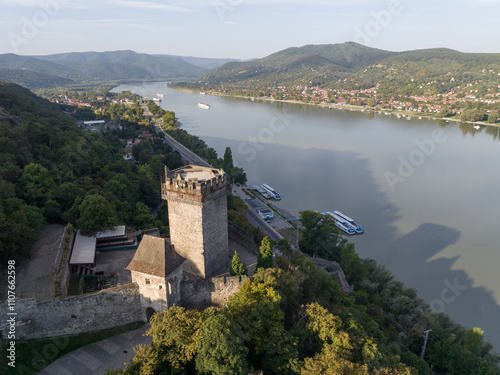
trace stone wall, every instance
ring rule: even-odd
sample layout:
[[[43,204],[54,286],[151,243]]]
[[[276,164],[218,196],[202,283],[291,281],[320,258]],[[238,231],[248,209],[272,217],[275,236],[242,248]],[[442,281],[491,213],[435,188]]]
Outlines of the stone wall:
[[[212,277],[227,272],[228,266],[228,259],[229,255],[228,248],[227,199],[225,195],[216,200],[204,205],[202,213],[203,223],[204,254],[205,260],[205,277]]]
[[[192,202],[187,200],[169,199],[168,204],[169,225],[171,242],[175,250],[178,254],[186,259],[183,266],[184,272],[205,278],[205,260],[203,255],[204,243],[203,233],[202,204],[197,202]]]
[[[16,316],[16,340],[33,339],[76,334],[86,332],[98,331],[139,321],[144,320],[144,314],[136,284],[129,284],[112,288],[88,295],[72,297],[62,299],[58,298],[43,302],[37,303],[35,299],[16,300],[15,308]],[[5,339],[9,328],[8,323],[1,322],[0,329],[1,336]],[[0,308],[0,316],[7,317],[7,306],[5,302]]]
[[[177,253],[186,259],[184,266],[184,272],[203,278],[221,274],[228,268],[228,238],[227,215],[227,197],[223,195],[217,199],[207,201],[203,203],[172,197],[168,197],[169,224],[171,241]]]
[[[181,265],[173,272],[167,278],[156,276],[135,271],[131,271],[132,277],[132,281],[138,285],[138,291],[143,309],[143,317],[146,321],[148,318],[146,311],[149,307],[156,312],[164,311],[175,304],[179,305],[181,298],[181,284],[183,276],[183,269]]]
[[[258,254],[257,246],[255,242],[254,237],[243,229],[236,225],[228,221],[228,234],[229,240],[233,241],[239,245],[252,252]]]
[[[219,307],[225,307],[230,296],[237,292],[245,281],[250,280],[250,278],[246,276],[225,277],[206,279],[202,279],[194,281],[183,281],[181,284],[181,292],[182,296],[181,305],[187,308],[205,308],[211,306]]]

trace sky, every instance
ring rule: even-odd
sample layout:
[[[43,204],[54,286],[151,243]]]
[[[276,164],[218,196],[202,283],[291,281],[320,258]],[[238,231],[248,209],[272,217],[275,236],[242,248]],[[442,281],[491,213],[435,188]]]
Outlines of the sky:
[[[500,53],[500,0],[329,0],[183,0],[0,0],[0,53],[15,53],[21,55],[42,55],[68,52],[130,50],[142,53],[204,57],[245,59],[260,58],[289,47],[298,47],[308,44],[332,44],[354,41],[371,47],[394,51],[444,47],[466,52],[489,52]]]

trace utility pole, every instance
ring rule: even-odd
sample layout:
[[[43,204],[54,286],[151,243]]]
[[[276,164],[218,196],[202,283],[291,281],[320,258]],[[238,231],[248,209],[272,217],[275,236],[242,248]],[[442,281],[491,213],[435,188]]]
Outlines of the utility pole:
[[[421,356],[419,357],[423,358],[424,356],[427,343],[428,339],[428,335],[430,331],[433,331],[431,329],[424,331],[425,334],[424,339],[424,343],[422,349]]]

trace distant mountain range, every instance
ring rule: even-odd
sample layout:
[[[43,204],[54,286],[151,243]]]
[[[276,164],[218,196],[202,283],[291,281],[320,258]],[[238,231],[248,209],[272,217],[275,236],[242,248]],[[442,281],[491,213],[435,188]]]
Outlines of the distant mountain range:
[[[386,86],[422,85],[430,80],[450,80],[449,74],[457,82],[464,82],[489,79],[493,85],[500,80],[500,54],[463,53],[449,49],[436,49],[393,52],[368,47],[352,42],[342,44],[308,45],[298,48],[293,47],[275,53],[261,59],[243,62],[229,62],[210,71],[193,81],[186,83],[185,87],[216,87],[221,85],[237,88],[260,88],[287,86],[321,86],[327,88],[368,88],[380,83]]]
[[[339,44],[311,45],[289,48],[260,59],[246,61],[146,54],[130,51],[92,52],[77,52],[40,56],[21,56],[13,54],[0,54],[0,79],[17,83],[32,89],[92,83],[159,80],[184,81],[176,86],[196,89],[224,87],[235,89],[264,89],[271,87],[318,86],[331,89],[360,89],[378,86],[387,94],[418,94],[447,92],[452,86],[481,82],[481,90],[496,91],[500,82],[500,54],[463,53],[449,49],[436,49],[395,52],[371,48],[352,42]],[[436,83],[430,90],[429,83]]]
[[[165,80],[184,80],[198,77],[210,69],[234,60],[228,59],[216,59],[161,55],[143,54],[127,50],[125,51],[97,52],[77,52],[39,56],[22,56],[14,54],[0,54],[0,79],[20,84],[32,89],[61,86],[80,83],[86,83],[110,81]]]

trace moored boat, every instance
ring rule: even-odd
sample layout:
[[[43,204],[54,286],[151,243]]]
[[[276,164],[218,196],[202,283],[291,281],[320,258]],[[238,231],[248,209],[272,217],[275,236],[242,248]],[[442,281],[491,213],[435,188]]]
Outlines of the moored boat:
[[[340,217],[346,221],[350,227],[352,227],[355,231],[355,232],[360,234],[364,232],[363,228],[360,226],[352,219],[339,211],[333,211],[336,215]]]
[[[350,235],[352,235],[356,233],[354,229],[349,224],[346,220],[341,217],[330,211],[331,212],[323,212],[324,215],[328,214],[328,215],[332,216],[335,220],[335,225],[344,232]]]

